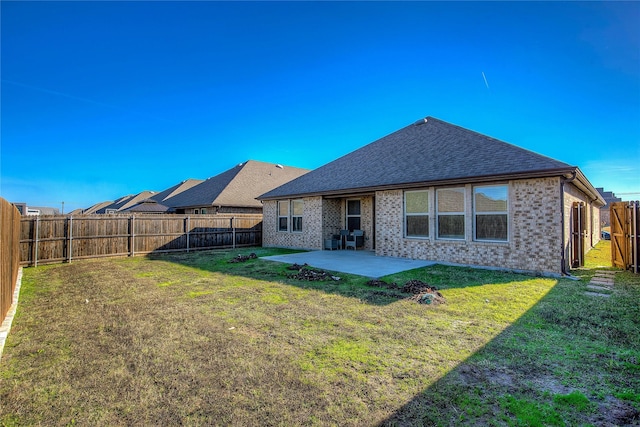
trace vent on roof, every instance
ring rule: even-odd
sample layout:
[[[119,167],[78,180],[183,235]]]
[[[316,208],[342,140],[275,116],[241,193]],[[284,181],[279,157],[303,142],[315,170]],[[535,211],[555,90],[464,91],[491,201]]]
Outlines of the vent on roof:
[[[414,123],[415,126],[423,125],[423,124],[427,123],[427,118],[424,118],[419,120]]]
[[[239,167],[243,166],[243,163],[240,163],[236,166]]]
[[[283,165],[279,164],[276,164],[276,168],[282,169],[284,168]]]

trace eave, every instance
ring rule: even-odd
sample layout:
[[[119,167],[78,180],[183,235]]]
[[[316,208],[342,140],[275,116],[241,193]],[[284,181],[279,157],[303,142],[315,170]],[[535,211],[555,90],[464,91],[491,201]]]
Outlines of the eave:
[[[351,196],[360,196],[374,193],[380,191],[432,187],[449,186],[469,184],[503,182],[513,180],[552,177],[569,177],[576,173],[582,174],[577,167],[569,167],[565,168],[551,169],[506,174],[456,178],[451,179],[401,183],[376,186],[371,186],[359,188],[347,188],[334,190],[289,194],[258,198],[263,201],[307,197],[315,197],[320,196],[328,198]]]

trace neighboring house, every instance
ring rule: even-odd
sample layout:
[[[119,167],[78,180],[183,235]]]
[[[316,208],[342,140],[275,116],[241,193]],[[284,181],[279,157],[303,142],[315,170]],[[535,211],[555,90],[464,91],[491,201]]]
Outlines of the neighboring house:
[[[141,200],[135,204],[121,210],[120,212],[135,213],[168,213],[171,208],[171,199],[183,192],[203,182],[203,180],[192,179],[188,179],[159,193],[155,193],[147,199]]]
[[[106,201],[98,203],[97,203],[88,208],[84,209],[81,214],[87,215],[96,214],[98,210],[102,209],[114,203],[113,201]]]
[[[250,160],[204,181],[180,193],[164,202],[171,207],[171,211],[182,214],[248,213],[262,214],[262,203],[255,198],[264,193],[303,175],[310,170]]]
[[[203,180],[197,179],[188,179],[161,192],[154,194],[150,199],[155,201],[159,203],[167,204],[167,206],[171,206],[171,202],[168,201],[181,193],[203,182]]]
[[[268,247],[284,247],[322,250],[326,239],[342,230],[364,229],[364,249],[375,250],[377,255],[430,260],[448,263],[557,274],[566,273],[569,267],[579,265],[584,255],[600,238],[600,208],[605,202],[579,168],[431,117],[427,117],[321,167],[258,197],[263,203],[263,246]]]
[[[29,206],[25,203],[13,203],[13,204],[23,216],[48,215],[59,215],[60,213],[59,209],[50,207],[41,207]]]
[[[144,191],[135,195],[131,195],[125,196],[108,205],[102,207],[91,213],[102,214],[114,214],[119,213],[137,204],[138,203],[151,197],[155,194],[153,191]]]
[[[130,207],[124,209],[118,212],[125,213],[153,213],[157,214],[168,213],[169,207],[160,203],[150,198],[151,199],[146,199]]]
[[[601,187],[596,188],[596,189],[606,202],[606,205],[600,209],[600,221],[602,226],[605,227],[610,226],[610,205],[615,202],[619,202],[623,199],[616,197],[614,193],[610,191],[606,191]]]

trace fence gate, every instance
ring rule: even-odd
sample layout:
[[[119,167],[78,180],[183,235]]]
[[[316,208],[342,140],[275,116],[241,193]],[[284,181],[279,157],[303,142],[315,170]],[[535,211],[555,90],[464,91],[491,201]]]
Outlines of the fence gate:
[[[572,207],[571,220],[571,265],[573,269],[584,265],[584,248],[585,226],[585,205],[581,202],[574,202]]]
[[[639,261],[640,235],[640,204],[637,200],[633,202],[620,202],[612,203],[610,207],[611,225],[611,242],[612,266],[624,269],[630,269],[637,273],[640,271]]]

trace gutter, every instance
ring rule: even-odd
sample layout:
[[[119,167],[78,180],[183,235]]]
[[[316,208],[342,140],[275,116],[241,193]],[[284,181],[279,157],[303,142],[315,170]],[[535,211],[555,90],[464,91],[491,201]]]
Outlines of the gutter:
[[[269,195],[266,193],[255,198],[262,201],[285,199],[300,197],[312,197],[316,196],[331,197],[343,197],[347,195],[370,194],[377,191],[431,187],[470,184],[479,183],[502,182],[512,180],[535,178],[552,177],[568,174],[575,174],[576,167],[561,168],[494,175],[489,175],[469,177],[463,177],[441,180],[409,182],[390,184],[375,185],[357,188],[343,188],[323,190],[317,190],[300,193],[285,193],[274,195]]]

